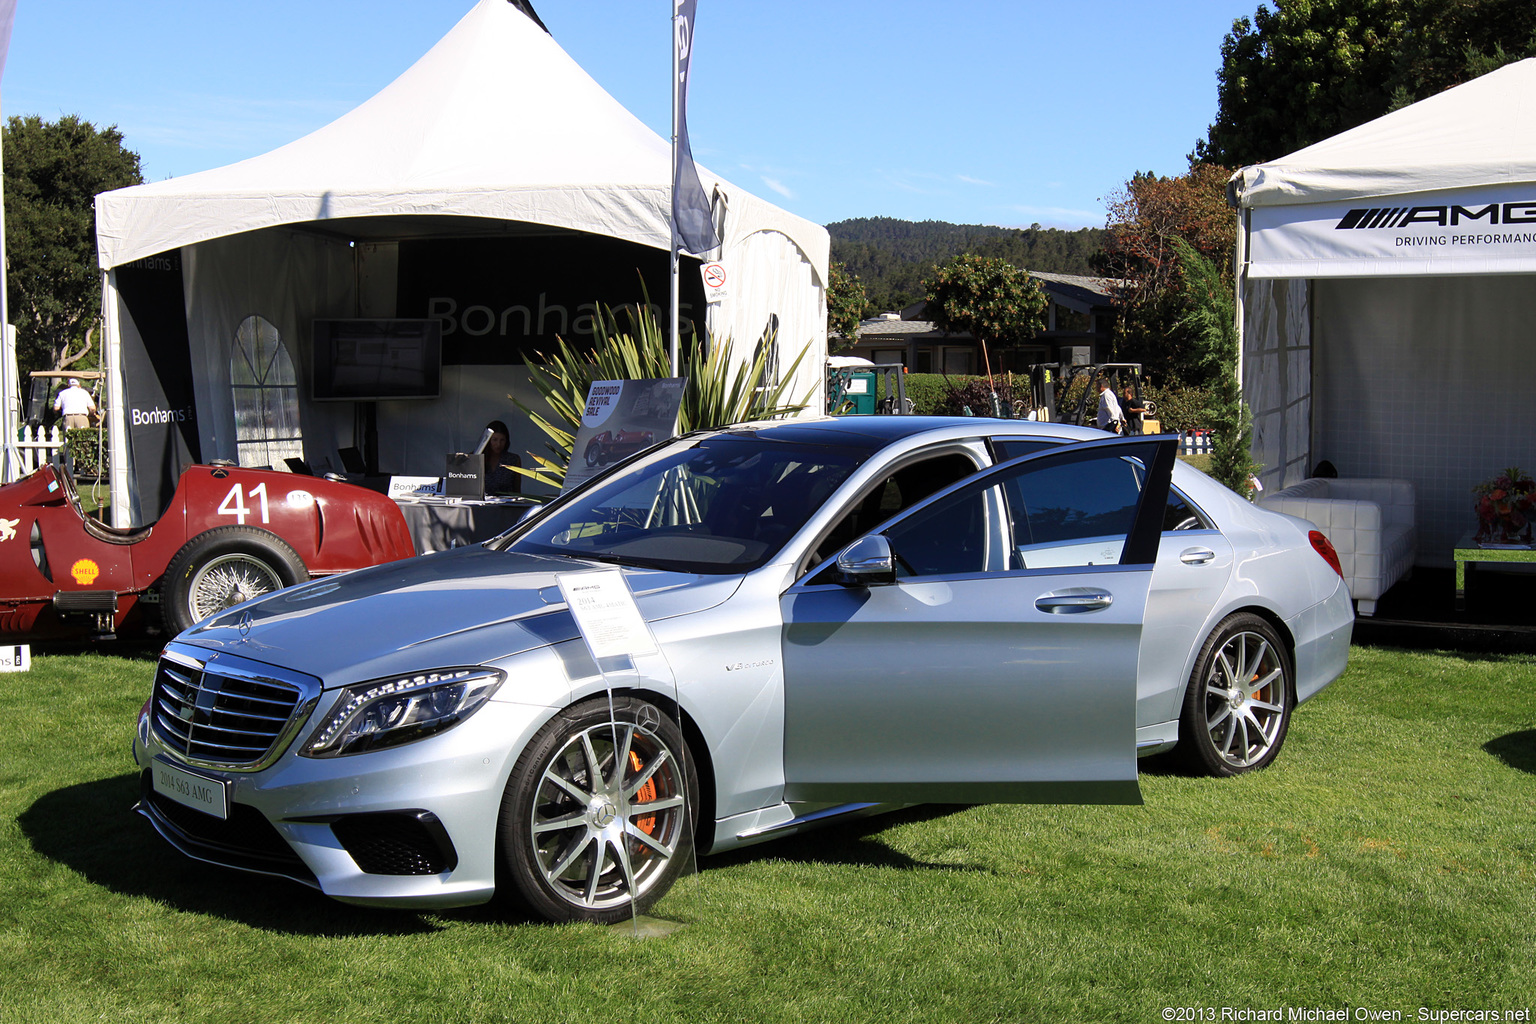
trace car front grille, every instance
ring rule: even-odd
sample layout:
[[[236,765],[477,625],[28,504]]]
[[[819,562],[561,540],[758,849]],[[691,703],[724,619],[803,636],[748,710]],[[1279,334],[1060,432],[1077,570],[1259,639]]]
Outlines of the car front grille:
[[[188,763],[231,770],[258,770],[270,764],[280,754],[314,706],[319,690],[318,680],[220,652],[210,653],[185,645],[168,645],[157,666],[152,701],[154,730],[161,741]]]

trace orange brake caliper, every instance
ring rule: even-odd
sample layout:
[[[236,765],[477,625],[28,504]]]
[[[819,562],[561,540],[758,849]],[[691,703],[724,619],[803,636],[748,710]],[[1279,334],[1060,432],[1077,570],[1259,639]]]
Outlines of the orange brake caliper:
[[[655,800],[657,796],[657,789],[654,777],[646,781],[635,794],[635,803],[647,803]],[[653,835],[656,825],[656,818],[653,814],[637,820],[636,825],[648,835]],[[643,770],[644,766],[636,752],[631,750],[629,755],[632,768],[638,773]]]

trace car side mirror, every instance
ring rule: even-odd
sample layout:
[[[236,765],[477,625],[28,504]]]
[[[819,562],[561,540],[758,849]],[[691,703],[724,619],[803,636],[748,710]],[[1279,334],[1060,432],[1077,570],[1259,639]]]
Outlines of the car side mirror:
[[[888,539],[883,534],[871,534],[860,538],[849,545],[837,556],[836,565],[844,585],[860,586],[886,585],[896,582],[895,561]]]

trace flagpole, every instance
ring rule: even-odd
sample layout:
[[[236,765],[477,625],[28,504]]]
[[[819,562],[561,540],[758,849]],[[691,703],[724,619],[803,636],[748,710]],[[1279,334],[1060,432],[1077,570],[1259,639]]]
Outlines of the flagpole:
[[[680,34],[679,29],[681,0],[672,0],[673,12],[671,23],[672,55],[671,62],[671,115],[672,119],[669,212],[670,241],[669,336],[670,371],[673,377],[679,376],[680,357],[679,324],[680,284],[679,236],[676,219],[676,192],[679,169],[679,136],[680,86],[679,60]]]
[[[0,483],[10,483],[20,478],[22,463],[17,444],[21,418],[20,380],[14,333],[9,325],[8,290],[8,263],[5,246],[3,188],[0,188],[0,376],[0,402],[4,402],[0,415]],[[0,78],[2,78],[14,20],[15,0],[0,0]],[[0,183],[3,183],[3,153],[0,153]]]

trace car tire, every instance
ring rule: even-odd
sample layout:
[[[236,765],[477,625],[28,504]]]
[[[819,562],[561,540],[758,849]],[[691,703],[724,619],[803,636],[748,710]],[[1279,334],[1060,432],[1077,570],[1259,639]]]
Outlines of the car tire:
[[[1267,767],[1277,757],[1286,736],[1295,698],[1293,671],[1289,652],[1270,623],[1252,613],[1236,613],[1223,620],[1207,639],[1197,659],[1186,692],[1180,723],[1179,753],[1186,766],[1221,778]]]
[[[585,463],[588,468],[595,468],[599,463],[601,455],[601,448],[598,443],[594,442],[587,446],[584,453],[584,459]]]
[[[300,556],[284,540],[269,532],[246,526],[233,525],[206,530],[186,543],[170,561],[163,578],[160,607],[163,625],[169,634],[177,634],[220,611],[254,597],[308,580],[309,574]]]
[[[519,757],[505,791],[498,825],[501,883],[509,883],[530,909],[550,921],[613,924],[644,912],[665,893],[692,858],[697,783],[685,741],[676,723],[653,704],[636,698],[614,696],[588,700],[563,711],[541,729]],[[624,763],[614,779],[616,762]]]

